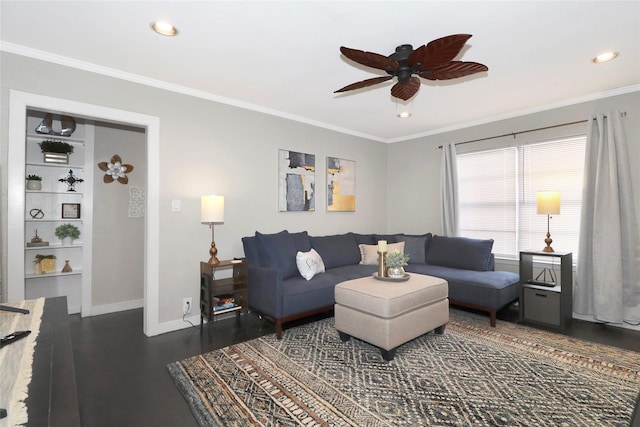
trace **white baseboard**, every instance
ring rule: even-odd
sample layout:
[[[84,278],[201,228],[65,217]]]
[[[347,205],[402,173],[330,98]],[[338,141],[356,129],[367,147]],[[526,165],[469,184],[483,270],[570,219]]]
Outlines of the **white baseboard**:
[[[116,303],[97,306],[92,306],[90,310],[89,316],[93,316],[100,315],[141,308],[144,306],[144,299],[139,300],[125,301]]]
[[[185,320],[181,319],[174,320],[158,324],[156,329],[154,329],[152,336],[160,334],[167,333],[189,328],[193,325],[199,328],[200,324],[200,314],[196,314],[189,317],[185,317]],[[223,319],[235,317],[237,315],[234,313],[228,313],[217,316],[218,321]],[[206,320],[203,325],[204,327],[208,326]],[[245,314],[241,312],[241,317]],[[188,320],[191,324],[186,321]]]
[[[581,314],[573,313],[573,318],[575,319],[587,321],[595,323],[605,323],[596,319],[595,319],[593,315],[585,315]],[[640,325],[633,325],[625,323],[607,323],[605,324],[611,326],[639,331],[640,331]]]

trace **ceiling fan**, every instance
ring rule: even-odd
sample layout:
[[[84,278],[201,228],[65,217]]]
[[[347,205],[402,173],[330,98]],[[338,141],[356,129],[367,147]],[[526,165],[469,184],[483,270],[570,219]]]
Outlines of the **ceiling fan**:
[[[414,75],[430,80],[444,80],[457,78],[481,72],[488,71],[488,67],[482,64],[474,62],[453,61],[472,34],[455,34],[436,39],[414,50],[412,45],[406,44],[398,46],[393,54],[385,56],[376,53],[342,47],[339,50],[348,58],[362,65],[385,71],[389,76],[375,77],[348,85],[333,93],[345,92],[370,86],[390,80],[394,77],[398,77],[398,81],[391,89],[391,95],[406,101],[416,94],[420,87],[420,79]]]

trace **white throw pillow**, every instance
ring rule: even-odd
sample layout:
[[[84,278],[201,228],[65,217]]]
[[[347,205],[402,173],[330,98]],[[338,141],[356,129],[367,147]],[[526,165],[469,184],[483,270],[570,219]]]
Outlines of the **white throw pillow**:
[[[309,250],[311,251],[305,252],[298,251],[296,257],[296,264],[301,276],[308,281],[314,277],[317,274],[325,272],[325,266],[321,257],[318,252],[313,249]]]
[[[367,265],[378,265],[378,245],[370,245],[360,244],[359,246],[361,255],[361,259],[360,264]],[[387,254],[397,250],[404,254],[404,248],[405,242],[399,242],[397,243],[392,243],[387,245]]]

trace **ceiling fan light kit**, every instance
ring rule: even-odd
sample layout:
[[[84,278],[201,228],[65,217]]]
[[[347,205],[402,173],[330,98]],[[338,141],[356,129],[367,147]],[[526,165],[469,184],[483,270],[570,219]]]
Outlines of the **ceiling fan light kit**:
[[[391,89],[391,96],[407,101],[417,93],[421,85],[420,77],[430,80],[447,80],[488,71],[488,67],[480,63],[457,61],[453,60],[460,52],[471,35],[467,34],[457,34],[436,39],[414,50],[411,44],[404,44],[397,47],[394,53],[388,56],[345,47],[339,48],[343,55],[355,62],[373,68],[385,71],[389,76],[375,77],[348,85],[334,92],[339,93],[367,87],[390,80],[396,77],[398,81]]]

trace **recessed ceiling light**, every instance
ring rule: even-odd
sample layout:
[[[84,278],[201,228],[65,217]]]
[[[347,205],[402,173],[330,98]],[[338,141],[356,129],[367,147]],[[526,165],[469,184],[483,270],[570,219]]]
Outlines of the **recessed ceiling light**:
[[[151,27],[156,33],[167,36],[174,36],[178,34],[178,29],[170,23],[163,21],[157,21],[153,23],[152,22]]]
[[[407,111],[404,111],[397,114],[398,119],[399,118],[403,118],[402,119],[411,117],[412,115],[411,113]]]
[[[593,62],[598,63],[602,63],[610,61],[614,59],[618,56],[618,52],[606,52],[599,55],[593,59]]]

